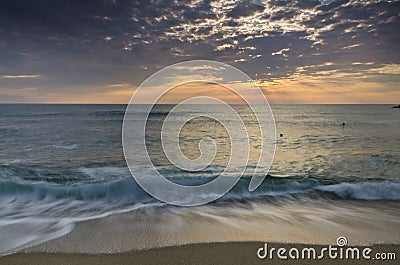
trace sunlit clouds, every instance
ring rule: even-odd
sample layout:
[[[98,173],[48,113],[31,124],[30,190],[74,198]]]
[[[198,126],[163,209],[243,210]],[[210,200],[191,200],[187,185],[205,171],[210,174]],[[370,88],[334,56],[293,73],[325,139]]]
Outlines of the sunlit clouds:
[[[39,78],[42,76],[40,75],[4,75],[0,77],[0,78],[5,79],[26,79]]]
[[[127,103],[136,87],[152,74],[169,65],[183,61],[197,59],[214,60],[233,65],[245,72],[260,85],[270,101],[274,103],[399,103],[400,66],[400,1],[372,0],[232,0],[221,1],[199,0],[166,1],[144,0],[133,1],[119,0],[93,0],[83,3],[77,0],[67,1],[40,0],[32,2],[20,0],[4,0],[0,5],[0,102]],[[35,88],[35,91],[23,91],[27,88]]]

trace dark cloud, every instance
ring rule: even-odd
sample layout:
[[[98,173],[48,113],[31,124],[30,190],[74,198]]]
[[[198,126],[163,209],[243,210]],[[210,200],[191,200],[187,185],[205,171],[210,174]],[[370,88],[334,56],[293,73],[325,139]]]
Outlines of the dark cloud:
[[[271,16],[271,20],[291,19],[292,18],[299,13],[299,10],[282,10],[275,13]]]
[[[320,10],[324,11],[328,11],[333,10],[337,8],[345,5],[349,3],[352,0],[335,0],[337,1],[332,1],[332,2],[326,5],[321,5],[317,8]],[[363,2],[365,2],[364,0]]]
[[[297,6],[302,9],[312,9],[320,5],[321,4],[320,1],[316,0],[298,0],[296,1],[295,1]]]
[[[256,12],[264,10],[264,6],[259,4],[254,3],[254,1],[242,1],[230,11],[227,15],[229,17],[235,18],[246,17],[255,13]]]

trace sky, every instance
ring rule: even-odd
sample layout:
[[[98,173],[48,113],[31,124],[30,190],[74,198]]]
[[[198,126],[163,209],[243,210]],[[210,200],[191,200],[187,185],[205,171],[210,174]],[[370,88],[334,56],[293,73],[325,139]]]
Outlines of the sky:
[[[137,0],[2,0],[0,4],[0,103],[127,103],[137,87],[147,78],[159,70],[172,64],[189,60],[214,60],[232,65],[248,74],[263,91],[270,103],[377,103],[400,104],[400,0],[228,0],[222,1],[200,0]]]

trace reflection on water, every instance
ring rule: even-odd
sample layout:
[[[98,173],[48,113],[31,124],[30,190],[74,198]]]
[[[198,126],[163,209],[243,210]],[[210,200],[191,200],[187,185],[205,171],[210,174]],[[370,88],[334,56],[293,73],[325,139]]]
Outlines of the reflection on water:
[[[221,122],[213,118],[213,114],[223,110],[222,106],[214,105],[198,105],[194,106],[186,105],[187,112],[200,113],[198,117],[191,119],[181,128],[179,126],[186,118],[185,112],[174,113],[176,125],[171,125],[178,130],[180,129],[179,140],[179,146],[183,154],[190,159],[197,159],[201,154],[199,146],[201,140],[207,137],[211,138],[216,145],[216,152],[215,157],[210,164],[211,168],[217,167],[224,168],[231,158],[231,134]],[[153,163],[161,168],[164,168],[172,165],[165,155],[161,138],[161,133],[164,122],[174,105],[156,105],[153,109],[147,120],[146,133],[146,146]],[[239,121],[235,116],[226,115],[224,121],[238,127],[241,122],[246,126],[246,136],[239,140],[248,143],[250,152],[249,157],[244,158],[248,163],[248,165],[256,165],[260,156],[261,144],[262,138],[260,129],[257,118],[249,106],[245,105],[231,105],[241,118]],[[244,151],[234,155],[238,156],[246,154],[245,149]],[[274,135],[275,131],[271,131],[269,135]],[[164,129],[163,134],[169,134]],[[211,145],[205,146],[211,148]],[[245,165],[236,165],[242,167]]]

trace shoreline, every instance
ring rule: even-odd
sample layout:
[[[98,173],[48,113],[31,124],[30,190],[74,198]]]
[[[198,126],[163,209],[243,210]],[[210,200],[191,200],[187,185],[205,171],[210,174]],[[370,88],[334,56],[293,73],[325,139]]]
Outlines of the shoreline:
[[[76,223],[70,232],[60,237],[19,250],[24,252],[67,253],[92,253],[97,254],[123,252],[211,242],[279,242],[284,243],[325,245],[334,244],[339,236],[345,236],[349,241],[350,245],[366,246],[376,244],[400,244],[400,235],[392,232],[396,230],[399,218],[398,203],[389,203],[375,202],[366,204],[358,202],[342,202],[338,201],[334,204],[330,201],[300,201],[293,203],[278,203],[279,207],[273,203],[253,203],[249,205],[238,205],[228,208],[221,206],[206,206],[190,208],[146,209],[128,213],[112,215],[102,218],[80,222]],[[376,212],[380,213],[377,217]]]
[[[24,231],[38,238],[17,247],[6,249],[7,245],[18,243],[17,239],[24,239],[22,232],[9,233],[9,241],[2,241],[3,248],[2,255],[6,255],[17,252],[36,253],[83,253],[101,254],[108,253],[121,253],[175,246],[216,242],[268,242],[300,244],[334,245],[338,237],[345,236],[351,246],[368,246],[376,244],[395,245],[400,245],[400,235],[392,232],[397,230],[399,220],[398,203],[380,202],[371,202],[367,204],[359,202],[337,201],[333,204],[329,201],[318,201],[301,200],[289,204],[285,202],[269,203],[256,202],[245,205],[234,205],[230,207],[208,205],[194,208],[178,208],[144,209],[132,212],[112,215],[106,217],[78,222],[73,224],[68,224],[70,231],[60,236],[53,237],[55,233],[59,233],[60,223],[55,223],[50,226],[44,226],[37,230],[30,231],[28,226],[22,224],[14,225],[14,231]],[[39,240],[45,236],[54,238],[47,240]]]
[[[257,256],[257,250],[264,246],[264,242],[216,242],[212,243],[203,243],[164,247],[145,250],[137,250],[126,252],[107,254],[94,254],[76,253],[72,254],[60,253],[45,253],[43,252],[31,253],[22,252],[0,257],[0,264],[41,264],[45,265],[49,264],[88,265],[94,264],[98,265],[105,264],[177,264],[252,264],[316,264],[320,263],[325,264],[367,264],[372,261],[375,264],[395,264],[396,260],[367,260],[362,258],[358,259],[331,259],[325,255],[323,259],[312,260],[308,259],[280,259],[275,256],[271,259],[259,259]],[[400,245],[373,245],[369,247],[373,250],[371,257],[376,253],[395,253],[397,260],[398,260],[400,252]],[[274,247],[277,249],[283,247],[287,249],[294,248],[300,249],[310,247],[314,247],[318,252],[328,245],[321,245],[282,243],[268,243],[270,247]],[[365,246],[359,247],[361,251]]]

